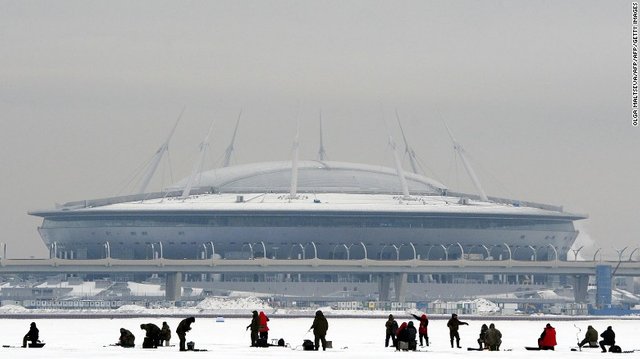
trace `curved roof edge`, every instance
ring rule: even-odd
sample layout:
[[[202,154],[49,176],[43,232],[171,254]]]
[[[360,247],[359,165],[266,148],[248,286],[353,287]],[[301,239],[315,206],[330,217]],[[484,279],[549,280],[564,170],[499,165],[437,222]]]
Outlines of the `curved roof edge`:
[[[325,188],[331,191],[352,192],[357,193],[368,192],[379,193],[383,192],[390,193],[396,193],[400,185],[395,169],[387,167],[356,163],[332,161],[303,160],[298,162],[299,187],[307,187],[307,190],[316,188],[320,193]],[[252,191],[279,190],[289,187],[290,172],[292,167],[291,161],[274,161],[272,162],[260,162],[214,169],[202,172],[199,176],[197,187],[215,188],[221,192],[230,191]],[[417,174],[406,172],[404,174],[414,191],[421,192],[446,193],[449,189],[443,184],[430,178]],[[186,178],[166,188],[170,190],[183,189],[187,182]],[[331,170],[331,177],[316,178],[323,172],[327,173]],[[371,184],[380,185],[375,188],[366,186]],[[308,177],[305,182],[305,172]]]

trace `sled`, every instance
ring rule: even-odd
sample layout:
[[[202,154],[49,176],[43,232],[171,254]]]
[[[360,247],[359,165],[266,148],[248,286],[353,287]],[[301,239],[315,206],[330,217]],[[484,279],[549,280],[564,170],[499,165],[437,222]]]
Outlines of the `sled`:
[[[470,351],[483,351],[487,349],[483,349],[472,347],[468,347],[467,350]]]
[[[552,349],[545,349],[538,347],[525,347],[526,350],[533,351],[551,350],[554,350]]]
[[[36,343],[32,343],[28,344],[28,348],[40,348],[44,347],[46,343],[43,343],[40,342]],[[1,346],[4,348],[24,348],[21,346],[3,345]]]

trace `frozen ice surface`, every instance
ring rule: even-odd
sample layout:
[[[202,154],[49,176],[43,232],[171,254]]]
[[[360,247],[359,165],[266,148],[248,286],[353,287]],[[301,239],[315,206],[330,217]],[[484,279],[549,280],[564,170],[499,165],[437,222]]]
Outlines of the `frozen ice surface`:
[[[48,344],[43,349],[0,348],[0,356],[7,358],[114,358],[118,357],[137,358],[177,358],[190,357],[211,358],[297,358],[304,357],[327,358],[350,358],[423,357],[448,359],[473,357],[510,358],[565,358],[602,357],[598,349],[586,349],[581,352],[571,352],[570,348],[576,345],[577,330],[574,324],[581,328],[580,337],[584,335],[587,325],[593,325],[600,333],[610,324],[616,333],[618,343],[624,351],[640,348],[637,338],[638,319],[610,319],[563,321],[550,317],[533,317],[528,320],[509,321],[505,320],[468,320],[470,325],[461,327],[462,349],[450,349],[446,319],[431,319],[429,326],[430,348],[419,348],[430,353],[394,353],[393,349],[384,347],[384,319],[353,319],[328,317],[329,325],[328,340],[332,340],[334,348],[324,352],[303,352],[299,346],[305,338],[312,339],[312,334],[307,332],[312,322],[312,317],[291,319],[271,318],[269,338],[283,338],[295,349],[274,347],[268,348],[249,348],[249,333],[244,329],[250,323],[250,311],[246,319],[226,318],[224,322],[216,322],[215,318],[196,318],[192,331],[188,333],[187,340],[196,342],[196,348],[207,349],[208,352],[179,353],[176,347],[149,349],[140,349],[144,333],[138,325],[150,322],[160,325],[166,320],[174,331],[180,319],[176,318],[76,319],[36,319],[42,340]],[[477,347],[476,340],[482,323],[492,323],[503,332],[503,348],[513,351],[489,352],[467,352],[466,347]],[[0,319],[0,342],[4,345],[20,345],[22,337],[28,330],[31,319]],[[554,352],[526,352],[523,346],[533,346],[547,321],[557,329],[559,344]],[[120,327],[128,328],[136,337],[136,349],[104,346],[117,341]],[[177,344],[177,335],[173,332],[172,344]],[[408,321],[409,317],[399,316],[399,322]],[[460,320],[467,321],[462,315]],[[633,357],[640,355],[634,352]]]

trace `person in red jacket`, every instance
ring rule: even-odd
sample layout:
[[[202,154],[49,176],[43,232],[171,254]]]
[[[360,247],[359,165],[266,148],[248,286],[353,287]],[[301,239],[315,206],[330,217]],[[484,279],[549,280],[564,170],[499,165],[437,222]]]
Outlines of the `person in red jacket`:
[[[270,320],[262,310],[259,314],[259,328],[258,330],[260,339],[263,339],[263,342],[266,342],[268,338],[268,333],[269,329],[266,323]]]
[[[403,322],[397,330],[396,333],[396,351],[400,350],[401,346],[400,342],[402,342],[406,344],[408,344],[408,339],[407,332],[406,330],[408,325],[407,322]]]
[[[554,350],[554,348],[557,344],[556,339],[556,333],[555,329],[550,324],[546,324],[546,326],[541,334],[540,338],[538,340],[538,345],[540,349],[545,350]]]
[[[419,336],[420,346],[423,346],[423,337],[425,340],[425,345],[429,347],[428,328],[428,324],[429,322],[426,314],[422,314],[422,315],[423,316],[419,317],[417,315],[411,314],[415,319],[419,321],[419,325],[418,332]]]

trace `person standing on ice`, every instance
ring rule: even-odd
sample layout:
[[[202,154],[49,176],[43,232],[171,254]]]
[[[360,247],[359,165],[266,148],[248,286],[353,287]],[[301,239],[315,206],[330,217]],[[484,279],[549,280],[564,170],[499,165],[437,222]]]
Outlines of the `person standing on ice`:
[[[385,347],[389,347],[389,339],[391,338],[393,346],[395,347],[397,346],[396,341],[396,332],[398,329],[398,324],[396,320],[394,318],[392,314],[390,314],[386,323],[385,322],[386,334],[385,343]]]
[[[254,310],[252,313],[252,320],[250,324],[246,327],[246,330],[252,330],[250,331],[251,343],[251,347],[256,347],[257,345],[258,335],[260,323],[259,320],[259,316],[258,312]]]
[[[143,347],[148,348],[157,348],[160,343],[161,329],[156,325],[152,323],[145,324],[141,324],[140,327],[143,331],[144,329],[146,334],[145,336],[149,339],[143,342]]]
[[[36,326],[36,325],[35,321],[30,324],[30,328],[28,332],[23,338],[23,342],[22,347],[25,348],[27,347],[27,341],[31,341],[32,344],[36,344],[38,342],[39,336],[39,330]]]
[[[411,351],[416,351],[416,337],[417,331],[414,325],[413,321],[409,321],[406,330],[406,335],[408,343],[408,350]]]
[[[268,333],[269,329],[267,323],[269,319],[263,311],[260,311],[259,316],[259,330],[258,328],[260,338],[264,344],[267,344],[268,337]]]
[[[468,323],[467,322],[463,322],[459,320],[457,314],[453,313],[450,320],[448,321],[447,325],[449,329],[451,347],[453,348],[454,346],[454,339],[455,337],[456,341],[457,348],[461,348],[460,343],[460,337],[458,332],[460,324],[461,325],[468,325]]]
[[[182,320],[179,324],[176,330],[176,332],[179,338],[179,350],[182,351],[186,351],[185,345],[186,341],[186,333],[191,330],[191,324],[195,322],[195,318],[193,317],[189,317],[187,318]]]
[[[547,323],[538,341],[538,345],[540,349],[545,350],[554,350],[554,348],[557,344],[555,327],[554,329],[549,323]]]
[[[426,314],[422,314],[421,318],[414,314],[411,314],[415,319],[419,321],[419,325],[418,330],[420,346],[423,346],[423,339],[424,337],[426,347],[427,346],[429,346],[428,329],[428,324],[429,322]]]
[[[315,349],[317,351],[319,348],[319,344],[321,341],[323,350],[324,352],[326,349],[326,335],[329,326],[328,322],[324,316],[322,311],[318,310],[315,315],[315,317],[312,325],[309,330],[313,329]]]

